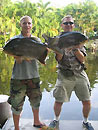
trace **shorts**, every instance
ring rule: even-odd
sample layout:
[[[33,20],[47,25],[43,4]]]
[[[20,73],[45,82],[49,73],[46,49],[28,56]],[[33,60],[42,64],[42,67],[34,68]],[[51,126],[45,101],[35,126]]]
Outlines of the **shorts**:
[[[80,72],[82,73],[77,75],[73,74],[68,76],[68,73],[66,77],[65,73],[64,75],[59,69],[58,73],[58,77],[56,83],[55,88],[53,92],[53,96],[54,96],[56,101],[59,102],[66,102],[70,101],[70,96],[71,98],[72,91],[75,91],[76,96],[77,96],[80,101],[86,101],[90,100],[91,91],[90,87],[90,83],[86,73],[84,72],[86,71]]]
[[[30,106],[31,104],[32,108],[37,109],[39,108],[41,99],[42,99],[42,94],[40,90],[40,83],[39,85],[40,81],[39,78],[34,78],[36,79],[24,80],[11,79],[10,86],[10,97],[8,98],[8,102],[12,107],[13,114],[14,113],[18,115],[21,113],[25,99],[26,96],[28,96],[30,102]]]

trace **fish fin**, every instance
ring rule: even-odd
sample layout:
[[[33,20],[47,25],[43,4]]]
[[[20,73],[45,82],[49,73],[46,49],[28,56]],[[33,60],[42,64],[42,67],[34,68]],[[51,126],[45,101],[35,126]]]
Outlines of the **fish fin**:
[[[38,59],[41,63],[45,65],[46,64],[45,61],[46,58],[48,53],[48,49],[46,49],[43,54],[44,55],[41,55],[39,59]]]
[[[45,35],[47,34],[42,34],[43,39],[44,38],[46,42],[48,42],[49,36]]]
[[[59,40],[59,37],[50,37],[45,34],[42,35],[42,36],[45,40],[45,42],[49,43],[47,44],[49,48],[50,47],[54,45],[57,45]]]

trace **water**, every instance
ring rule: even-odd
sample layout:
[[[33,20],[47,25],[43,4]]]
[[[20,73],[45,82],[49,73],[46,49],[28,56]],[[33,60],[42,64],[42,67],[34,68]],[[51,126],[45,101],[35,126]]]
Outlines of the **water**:
[[[46,66],[40,65],[39,64],[39,69],[41,80],[41,89],[43,92],[43,98],[41,102],[40,113],[41,120],[42,119],[52,119],[54,118],[54,114],[53,109],[54,99],[52,94],[53,88],[54,87],[57,76],[56,70],[56,66],[57,64],[54,57],[54,54],[50,53],[49,56],[46,61],[47,65]],[[89,52],[87,58],[86,63],[87,69],[86,71],[90,80],[91,86],[93,88],[92,91],[91,99],[92,103],[92,107],[91,112],[89,118],[91,120],[98,120],[98,100],[97,102],[98,96],[97,92],[98,90],[98,58],[97,53],[93,53]],[[13,58],[6,55],[1,51],[0,52],[0,94],[9,95],[9,89],[10,81],[12,70],[13,65],[14,61]],[[74,93],[74,91],[71,97],[71,101],[67,103],[64,103],[61,114],[61,119],[64,120],[81,120],[82,118],[82,105],[80,101],[79,102],[77,98]],[[31,108],[27,97],[26,99],[23,110],[22,117],[25,118],[33,118],[33,116]]]
[[[7,101],[9,96],[7,95],[0,95],[0,103],[3,103]]]
[[[82,105],[80,101],[78,101],[78,100],[74,92],[73,91],[70,102],[64,103],[62,109],[61,116],[61,120],[81,120],[83,119],[82,112]],[[45,92],[47,91],[43,92],[43,98],[41,102],[40,112],[40,116],[42,120],[45,119],[47,119],[52,120],[54,117],[53,104],[54,106],[54,99],[52,95],[52,91],[50,92]],[[93,85],[96,87],[92,90],[91,100],[92,104],[92,108],[89,116],[89,120],[98,120],[98,99],[97,101],[98,97],[98,84]],[[33,117],[32,111],[30,105],[28,101],[28,100],[27,96],[26,99],[23,109],[22,117],[28,119],[32,119]]]

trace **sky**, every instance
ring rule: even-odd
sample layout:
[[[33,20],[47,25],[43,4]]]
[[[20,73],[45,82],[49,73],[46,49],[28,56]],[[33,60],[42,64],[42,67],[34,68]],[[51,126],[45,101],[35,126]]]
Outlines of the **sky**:
[[[43,3],[50,2],[51,2],[50,6],[59,7],[63,7],[71,3],[79,4],[77,3],[82,2],[84,2],[86,0],[43,0]],[[40,1],[38,0],[29,0],[33,2],[31,3],[36,3]],[[93,0],[97,5],[98,5],[98,0]],[[21,1],[22,2],[24,0],[11,0],[14,1]]]

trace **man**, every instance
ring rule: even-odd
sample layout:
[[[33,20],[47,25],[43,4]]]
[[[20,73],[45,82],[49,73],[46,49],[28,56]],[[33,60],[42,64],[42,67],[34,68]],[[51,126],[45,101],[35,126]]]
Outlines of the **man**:
[[[75,93],[79,100],[82,101],[83,107],[83,127],[84,127],[88,130],[94,130],[90,123],[88,122],[88,118],[91,107],[90,96],[90,84],[87,75],[84,70],[84,62],[86,54],[85,49],[83,46],[84,45],[79,45],[69,49],[64,49],[63,51],[63,55],[59,54],[56,54],[56,59],[58,62],[58,77],[56,83],[55,88],[53,92],[53,95],[55,98],[54,108],[55,118],[49,125],[50,127],[55,128],[59,121],[60,115],[60,114],[62,107],[63,103],[69,101],[73,90]],[[60,34],[61,35],[68,32],[72,32],[72,31],[74,27],[74,21],[72,17],[73,16],[68,15],[62,19],[61,27],[65,31]]]
[[[40,90],[40,81],[38,69],[37,65],[37,61],[35,59],[28,61],[24,60],[23,61],[21,57],[15,56],[15,61],[12,74],[10,86],[10,96],[8,100],[8,103],[12,104],[11,105],[13,116],[14,123],[15,129],[15,130],[19,130],[19,122],[20,116],[23,106],[25,99],[26,96],[30,97],[29,98],[30,104],[32,108],[34,119],[34,124],[33,126],[37,128],[41,128],[45,125],[39,120],[39,109],[40,103],[42,96],[42,94]],[[23,16],[20,20],[20,25],[22,30],[20,35],[18,35],[12,38],[17,38],[32,37],[30,36],[35,37],[31,35],[32,23],[32,19],[28,16]],[[40,41],[39,37],[38,40]]]

